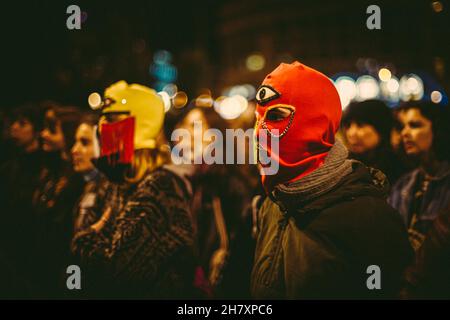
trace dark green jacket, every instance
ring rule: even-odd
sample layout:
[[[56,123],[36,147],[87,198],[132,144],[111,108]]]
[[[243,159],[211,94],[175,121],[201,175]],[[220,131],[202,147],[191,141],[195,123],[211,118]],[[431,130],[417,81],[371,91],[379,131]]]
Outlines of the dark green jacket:
[[[258,236],[251,284],[252,294],[255,298],[286,298],[290,299],[307,298],[351,298],[355,299],[396,297],[401,283],[401,274],[408,263],[412,254],[406,231],[398,213],[385,202],[387,184],[382,179],[379,171],[373,174],[362,163],[353,163],[353,172],[344,177],[333,190],[308,202],[291,195],[275,193],[265,200],[258,214]],[[367,268],[372,265],[380,266],[381,289],[368,290],[367,283],[372,273],[367,274]]]

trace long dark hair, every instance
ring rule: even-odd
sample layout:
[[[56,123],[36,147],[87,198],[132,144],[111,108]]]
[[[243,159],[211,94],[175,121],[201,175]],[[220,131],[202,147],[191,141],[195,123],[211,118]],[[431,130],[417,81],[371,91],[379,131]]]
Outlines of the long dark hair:
[[[348,128],[352,122],[359,124],[367,124],[372,125],[379,135],[380,140],[378,148],[382,150],[390,149],[390,138],[391,132],[394,126],[394,118],[391,109],[383,102],[379,100],[367,100],[360,102],[352,102],[345,110],[342,117],[341,126],[344,128]]]

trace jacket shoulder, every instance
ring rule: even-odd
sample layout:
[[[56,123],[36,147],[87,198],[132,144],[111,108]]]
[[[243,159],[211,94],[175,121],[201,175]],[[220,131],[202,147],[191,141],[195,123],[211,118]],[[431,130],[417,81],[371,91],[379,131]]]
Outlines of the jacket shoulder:
[[[311,224],[311,228],[328,230],[331,232],[347,232],[359,230],[362,233],[368,234],[377,233],[391,226],[399,230],[403,230],[404,228],[398,212],[388,204],[384,198],[368,195],[363,195],[350,198],[349,200],[340,202],[323,210]]]
[[[337,251],[346,253],[348,257],[355,256],[361,257],[362,260],[367,259],[379,260],[385,262],[390,259],[393,261],[399,261],[398,256],[407,257],[409,256],[410,247],[406,230],[400,215],[395,209],[388,205],[384,199],[371,196],[361,196],[349,201],[342,202],[321,212],[308,226],[305,232],[315,235],[319,235],[321,239]]]

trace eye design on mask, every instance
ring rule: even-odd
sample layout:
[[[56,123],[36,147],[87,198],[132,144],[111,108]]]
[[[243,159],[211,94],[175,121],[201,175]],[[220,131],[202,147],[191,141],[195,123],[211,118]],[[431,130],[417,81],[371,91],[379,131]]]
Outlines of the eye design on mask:
[[[270,101],[271,101],[280,97],[280,93],[279,93],[273,88],[269,86],[265,85],[262,85],[258,90],[256,94],[256,99],[259,105],[264,105]]]

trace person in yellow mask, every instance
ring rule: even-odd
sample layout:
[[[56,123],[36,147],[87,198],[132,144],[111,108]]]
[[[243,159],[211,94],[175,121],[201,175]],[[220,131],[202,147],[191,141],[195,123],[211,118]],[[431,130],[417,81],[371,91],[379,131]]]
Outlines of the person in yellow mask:
[[[109,181],[104,198],[95,200],[99,202],[98,221],[86,228],[78,231],[73,237],[72,250],[80,259],[85,271],[87,286],[86,290],[92,296],[103,298],[187,298],[192,297],[195,265],[193,251],[194,236],[189,206],[189,194],[183,180],[163,166],[169,162],[170,156],[161,142],[161,131],[164,119],[164,103],[158,94],[150,88],[137,84],[128,84],[124,81],[119,81],[106,89],[102,99],[90,99],[90,104],[101,109],[101,116],[98,124],[99,158],[95,161],[97,168],[107,176]]]

